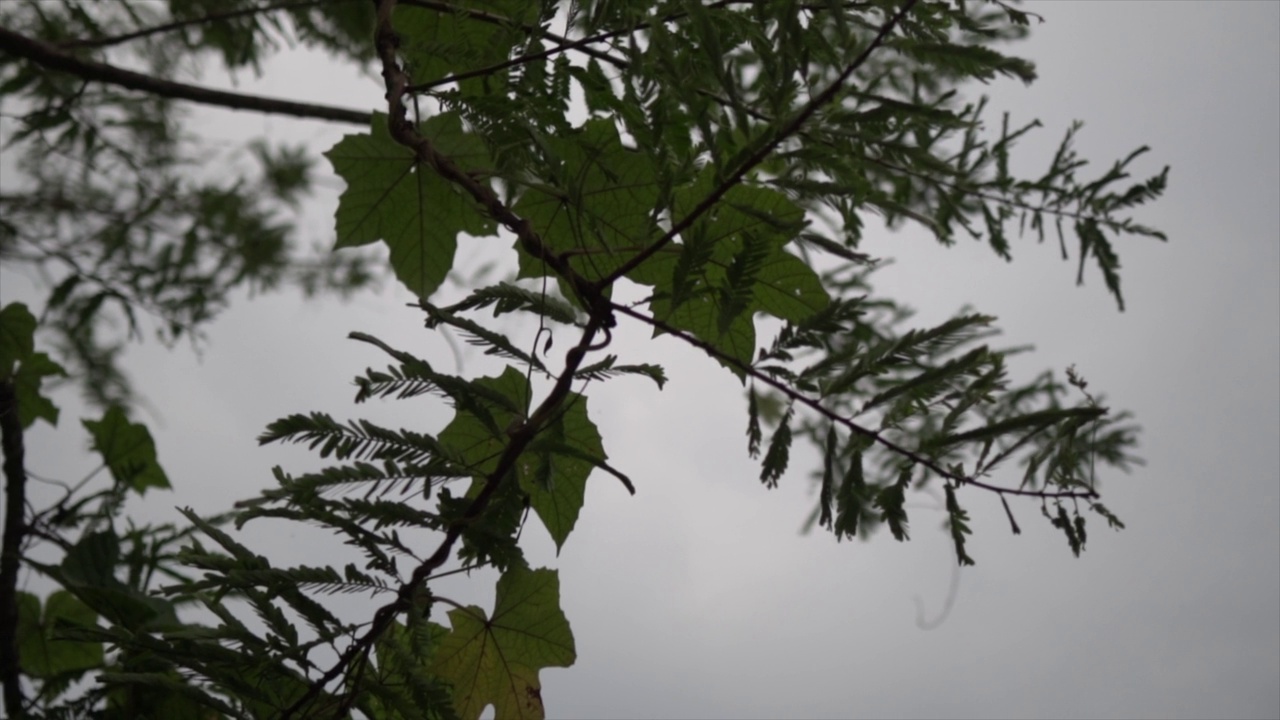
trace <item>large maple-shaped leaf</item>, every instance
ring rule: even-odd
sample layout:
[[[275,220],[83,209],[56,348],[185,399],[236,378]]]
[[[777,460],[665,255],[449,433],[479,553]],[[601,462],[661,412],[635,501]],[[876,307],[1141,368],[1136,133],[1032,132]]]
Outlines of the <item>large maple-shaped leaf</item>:
[[[824,308],[830,299],[815,271],[783,248],[803,226],[804,212],[781,193],[764,188],[740,186],[730,189],[720,201],[681,234],[681,243],[670,245],[628,274],[629,279],[655,287],[652,309],[657,318],[690,333],[741,364],[749,364],[755,349],[754,314],[763,312],[794,323]],[[675,190],[675,217],[690,214],[713,189],[712,173],[705,171],[694,183]],[[720,361],[742,377],[742,370],[730,362]]]
[[[514,212],[528,220],[547,246],[557,253],[566,253],[571,266],[586,279],[594,280],[607,276],[639,251],[653,238],[655,225],[652,219],[660,196],[653,165],[647,154],[624,148],[612,121],[591,120],[579,131],[569,136],[549,138],[546,144],[559,162],[552,185],[534,185],[526,190],[514,207]],[[520,277],[536,277],[547,273],[540,260],[520,251]]]
[[[459,403],[455,416],[438,436],[439,441],[474,474],[466,494],[466,498],[475,498],[482,490],[510,440],[506,430],[527,414],[530,390],[526,375],[509,365],[500,376],[478,378],[470,384],[474,390],[467,404]],[[525,513],[525,497],[517,481],[503,477],[502,484],[492,496],[485,510],[479,517],[467,522],[462,537],[462,554],[470,561],[489,562],[503,568],[521,554],[515,541]],[[442,495],[442,503],[448,504]]]
[[[444,280],[453,264],[458,234],[485,235],[495,232],[495,223],[485,215],[470,196],[419,161],[411,151],[391,139],[384,114],[375,114],[371,133],[347,135],[325,154],[347,185],[336,211],[337,248],[357,246],[383,241],[389,246],[391,264],[398,279],[421,298],[427,299]],[[464,131],[458,115],[444,112],[422,123],[418,131],[435,144],[436,148],[468,171],[492,168],[489,154],[479,137]]]
[[[517,419],[516,410],[522,415],[527,412],[531,390],[526,376],[514,367],[507,366],[500,376],[478,378],[471,383],[476,390],[485,391],[487,397],[475,396],[470,409],[459,406],[454,418],[438,435],[439,443],[449,448],[477,475],[483,475],[493,470],[508,440],[506,429]]]
[[[569,393],[564,402],[564,411],[540,433],[519,463],[522,486],[530,496],[530,503],[560,549],[575,525],[584,502],[586,482],[596,464],[606,461],[601,436],[587,414],[587,398],[577,393]]]
[[[584,501],[586,482],[593,468],[607,459],[598,430],[587,414],[587,399],[578,393],[571,393],[565,398],[563,411],[540,432],[516,464],[519,487],[530,496],[530,504],[560,549],[573,528]],[[509,439],[504,431],[517,417],[510,407],[528,408],[530,392],[526,376],[513,367],[507,367],[501,376],[478,378],[473,385],[509,400],[504,404],[480,400],[481,405],[470,411],[460,408],[453,419],[439,435],[439,441],[450,449],[480,476],[492,472]],[[473,496],[485,482],[479,477],[472,484],[468,495]],[[488,417],[483,419],[475,413],[481,409]]]
[[[82,424],[91,433],[93,449],[100,453],[116,482],[143,494],[148,487],[171,488],[166,474],[158,462],[154,441],[145,425],[129,421],[121,407],[114,406],[105,412],[101,420],[82,420]]]
[[[455,710],[463,720],[477,719],[486,706],[493,704],[497,719],[541,720],[545,716],[538,673],[544,667],[568,667],[576,660],[576,653],[571,629],[559,605],[558,572],[548,569],[532,570],[522,566],[514,566],[502,575],[497,584],[495,606],[491,617],[486,617],[483,609],[475,606],[454,609],[448,613],[452,628],[434,652],[432,671],[451,684]]]

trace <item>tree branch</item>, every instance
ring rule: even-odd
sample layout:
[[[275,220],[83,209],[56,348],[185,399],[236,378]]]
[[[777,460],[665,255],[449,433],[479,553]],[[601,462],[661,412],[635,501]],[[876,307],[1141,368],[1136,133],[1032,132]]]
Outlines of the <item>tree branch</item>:
[[[984,482],[972,477],[956,474],[917,452],[896,443],[877,432],[869,429],[823,406],[821,402],[800,392],[752,366],[724,353],[702,340],[657,318],[640,313],[627,306],[613,303],[614,310],[676,337],[702,350],[709,355],[741,370],[756,380],[768,385],[781,392],[791,400],[811,408],[827,419],[843,426],[853,433],[865,437],[895,453],[930,470],[941,477],[948,479],[960,485],[970,485],[1003,495],[1027,496],[1045,499],[1054,498],[1069,498],[1092,499],[1099,496],[1095,491],[1051,491],[1001,487]]]
[[[29,60],[45,68],[78,76],[86,80],[106,83],[159,96],[236,109],[369,126],[372,120],[372,113],[368,112],[236,93],[172,81],[125,69],[105,63],[77,58],[47,43],[0,27],[0,51]]]
[[[3,539],[0,543],[0,631],[0,681],[4,685],[3,698],[6,715],[11,718],[22,718],[24,698],[21,687],[21,668],[17,640],[18,612],[16,590],[21,558],[21,547],[26,531],[24,514],[26,505],[26,476],[24,462],[25,449],[22,424],[19,417],[16,390],[11,380],[0,381],[0,445],[4,450],[3,473],[5,485],[5,512],[3,530]]]
[[[919,0],[907,0],[900,9],[883,24],[875,37],[842,71],[824,90],[810,100],[789,122],[755,150],[697,205],[651,245],[625,262],[607,276],[597,281],[596,287],[605,288],[638,266],[658,252],[709,210],[731,189],[740,183],[747,173],[764,161],[780,144],[799,131],[818,109],[832,101],[846,81],[873,53]]]
[[[527,251],[545,261],[583,294],[581,298],[591,314],[578,343],[566,353],[565,365],[554,386],[527,419],[507,431],[509,440],[480,490],[459,519],[450,524],[441,543],[430,557],[417,566],[409,580],[400,587],[396,600],[378,608],[366,632],[348,647],[331,667],[309,685],[307,691],[282,713],[281,720],[286,720],[305,710],[326,686],[365,658],[374,644],[398,614],[412,608],[415,591],[450,558],[465,528],[484,512],[501,483],[513,473],[517,460],[542,429],[555,418],[559,409],[570,393],[575,376],[588,352],[601,348],[609,342],[608,328],[615,322],[609,302],[601,293],[587,294],[589,284],[564,261],[547,249],[528,221],[514,214],[487,185],[482,184],[437,150],[408,119],[403,99],[408,81],[396,58],[398,37],[392,28],[390,18],[397,0],[380,0],[375,42],[387,88],[390,133],[397,142],[414,151],[418,158],[446,179],[462,187],[495,219],[514,231]],[[356,693],[350,691],[337,706],[333,716],[342,717],[356,700]],[[593,345],[596,333],[605,332],[605,341]]]
[[[58,43],[57,47],[65,49],[98,48],[120,44],[148,36],[170,32],[192,26],[279,10],[317,6],[327,3],[332,4],[334,0],[291,0],[272,5],[236,9],[212,13],[144,28],[118,35],[100,38],[71,39]],[[356,0],[338,0],[338,2],[353,2]]]

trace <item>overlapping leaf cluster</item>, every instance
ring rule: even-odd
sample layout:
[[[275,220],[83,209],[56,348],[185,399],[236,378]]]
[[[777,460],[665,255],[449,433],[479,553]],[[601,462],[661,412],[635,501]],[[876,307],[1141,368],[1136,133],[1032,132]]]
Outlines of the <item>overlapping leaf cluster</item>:
[[[506,365],[483,378],[452,375],[362,332],[351,336],[388,354],[392,364],[357,377],[357,402],[383,398],[449,403],[455,415],[437,434],[316,413],[291,415],[270,425],[260,441],[306,443],[331,465],[299,476],[276,468],[276,487],[241,505],[236,523],[271,518],[319,524],[362,553],[363,565],[276,567],[214,523],[188,516],[216,547],[193,544],[180,559],[199,574],[169,586],[167,604],[199,604],[216,622],[168,624],[171,614],[121,619],[94,591],[74,595],[111,625],[72,633],[150,661],[102,676],[111,687],[159,689],[221,715],[241,717],[476,717],[491,703],[500,717],[544,717],[538,671],[576,659],[554,570],[530,568],[518,543],[523,525],[535,515],[560,548],[582,512],[587,479],[608,475],[634,492],[633,480],[609,464],[604,441],[588,413],[587,385],[629,374],[667,383],[660,366],[621,363],[607,349],[615,333],[638,330],[677,337],[738,377],[746,388],[747,451],[761,460],[760,481],[772,488],[785,478],[796,438],[810,440],[822,453],[815,523],[841,537],[865,537],[882,523],[897,540],[909,539],[908,495],[939,484],[958,563],[973,564],[964,542],[974,529],[962,502],[981,492],[997,495],[1020,533],[1008,496],[1032,498],[1079,555],[1086,538],[1085,507],[1120,525],[1098,498],[1097,473],[1128,466],[1135,433],[1123,413],[1110,413],[1072,371],[1065,386],[1050,374],[1019,384],[1006,371],[1007,350],[992,346],[994,317],[968,312],[933,327],[909,327],[909,313],[867,285],[876,261],[861,248],[867,215],[925,226],[945,245],[970,234],[1008,260],[1022,231],[1076,236],[1080,278],[1091,263],[1122,307],[1115,240],[1129,235],[1164,237],[1126,214],[1163,191],[1167,172],[1121,187],[1141,149],[1094,178],[1073,150],[1073,125],[1043,176],[1023,179],[1010,172],[1010,150],[1035,124],[985,129],[984,102],[967,99],[970,80],[1034,79],[1033,65],[994,48],[1023,34],[1030,18],[1002,2],[719,0],[715,2],[421,2],[381,0],[370,32],[389,103],[367,130],[346,136],[326,156],[346,185],[335,216],[338,248],[385,242],[394,274],[418,299],[429,329],[449,328]],[[487,244],[502,252],[515,277],[445,302],[441,291],[463,243]],[[441,574],[487,566],[502,571],[492,612],[436,596],[431,585]],[[351,591],[383,599],[371,618],[345,620],[323,603],[324,596]],[[106,455],[118,433],[136,432],[121,415],[90,426]],[[338,28],[342,3],[314,10]],[[137,490],[158,481],[123,465]],[[577,340],[553,349],[548,327]],[[252,627],[237,616],[243,606],[257,614]],[[31,628],[50,622],[31,608]],[[1019,462],[1020,475],[996,472]]]

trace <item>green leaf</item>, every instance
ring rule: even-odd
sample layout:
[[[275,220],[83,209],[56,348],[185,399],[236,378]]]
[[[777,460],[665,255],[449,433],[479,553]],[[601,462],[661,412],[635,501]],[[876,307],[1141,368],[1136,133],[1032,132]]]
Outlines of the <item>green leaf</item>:
[[[905,489],[910,480],[910,470],[903,470],[897,482],[880,489],[876,496],[875,503],[881,510],[881,520],[887,522],[894,538],[899,541],[905,541],[909,539],[907,528],[907,514],[904,508],[904,495]]]
[[[498,462],[510,439],[506,431],[525,418],[530,400],[530,390],[526,375],[509,365],[500,376],[479,378],[470,385],[503,399],[502,403],[479,395],[471,397],[471,408],[459,404],[455,417],[438,435],[439,444],[448,451],[449,457],[472,473],[472,481],[464,497],[455,498],[448,488],[441,488],[439,514],[444,522],[457,522],[488,480],[488,476],[496,470]],[[515,466],[515,475],[499,479],[500,484],[487,509],[480,517],[467,522],[461,552],[465,560],[481,563],[491,563],[504,569],[521,555],[516,540],[525,508],[526,496],[525,484],[517,479],[528,469],[528,456]],[[519,408],[518,416],[511,408]]]
[[[664,369],[660,365],[650,364],[616,365],[617,356],[609,355],[602,360],[591,365],[582,367],[575,373],[576,377],[594,380],[606,380],[620,374],[627,374],[642,375],[650,378],[657,384],[659,389],[663,388],[667,380]]]
[[[465,300],[442,309],[453,313],[493,306],[494,317],[519,310],[536,314],[547,319],[569,325],[579,325],[577,311],[567,302],[553,295],[528,290],[506,282],[498,285],[476,289]]]
[[[832,511],[832,502],[834,494],[834,466],[836,459],[838,437],[834,424],[830,424],[828,428],[823,450],[823,470],[821,480],[819,500],[819,517],[818,522],[821,526],[830,528],[833,520]]]
[[[944,486],[945,496],[945,504],[948,515],[948,524],[956,552],[958,563],[962,565],[974,565],[975,561],[968,555],[965,549],[966,536],[972,534],[968,524],[969,518],[968,513],[960,507],[955,495],[955,490],[949,483]]]
[[[84,534],[67,552],[61,563],[57,566],[39,565],[41,570],[55,579],[93,610],[108,620],[130,630],[171,628],[178,622],[172,604],[160,598],[149,596],[121,582],[115,574],[120,558],[119,538],[111,531]]]
[[[444,7],[456,8],[456,12],[403,5],[396,6],[393,17],[393,26],[403,41],[401,47],[407,69],[416,83],[430,83],[470,70],[475,70],[497,64],[507,58],[513,48],[527,36],[518,26],[536,24],[538,17],[537,4],[510,0],[458,0]],[[503,85],[509,69],[462,81],[463,91],[468,94],[481,94],[486,87]],[[485,22],[467,16],[463,11],[470,9],[503,18],[508,22]]]
[[[864,479],[863,454],[862,450],[855,450],[851,454],[847,469],[836,497],[837,508],[834,524],[832,529],[838,539],[858,537],[860,521],[866,509],[871,503],[870,491]]]
[[[24,674],[41,679],[50,679],[66,673],[76,673],[102,666],[104,655],[101,643],[68,640],[59,638],[59,624],[84,627],[95,627],[98,615],[68,590],[57,590],[48,597],[42,617],[40,613],[40,601],[36,596],[25,592],[18,592],[19,617],[15,635]]]
[[[129,421],[120,407],[112,406],[99,421],[81,420],[92,436],[92,449],[100,453],[117,483],[127,486],[141,495],[150,487],[167,488],[172,487],[165,473],[158,463],[153,439],[145,425]]]
[[[748,285],[753,303],[743,308],[750,316],[757,312],[766,312],[784,320],[799,322],[825,307],[830,299],[816,273],[798,258],[785,252],[782,248],[798,235],[805,225],[803,210],[781,193],[762,187],[736,186],[728,191],[714,207],[703,214],[681,238],[687,250],[704,244],[711,248],[707,260],[687,267],[673,266],[669,278],[658,278],[657,289],[661,292],[668,288],[678,306],[681,300],[702,288],[731,289],[731,296],[741,297]],[[678,218],[692,213],[715,187],[714,173],[708,168],[692,183],[676,190],[674,215]],[[769,249],[758,248],[747,254],[747,246],[767,242]],[[735,265],[744,268],[735,272]]]
[[[1042,506],[1042,514],[1051,521],[1052,525],[1063,532],[1075,557],[1078,557],[1084,548],[1086,539],[1084,519],[1078,512],[1074,512],[1074,522],[1062,504],[1058,503],[1056,507],[1056,514],[1050,516],[1047,507]]]
[[[391,263],[398,279],[420,298],[426,299],[442,284],[453,265],[459,232],[477,236],[492,234],[496,226],[461,189],[447,181],[390,136],[385,114],[375,114],[371,134],[348,135],[326,153],[336,172],[347,183],[336,212],[337,249],[384,241],[390,249]],[[478,137],[464,131],[458,114],[442,112],[421,124],[419,132],[466,171],[483,170],[493,167],[488,152]]]
[[[541,720],[545,716],[538,673],[544,667],[568,667],[576,660],[576,653],[571,628],[560,607],[558,572],[547,569],[532,570],[516,565],[503,574],[497,584],[495,605],[492,617],[486,617],[483,609],[475,606],[453,609],[448,613],[452,627],[435,652],[431,669],[452,685],[455,710],[463,720],[475,720],[490,703],[495,707],[495,717],[504,719]]]
[[[1093,255],[1104,277],[1104,281],[1108,289],[1116,299],[1118,306],[1122,312],[1125,308],[1120,286],[1119,269],[1120,265],[1118,257],[1096,221],[1091,219],[1076,222],[1075,227],[1080,243],[1080,254],[1077,284],[1083,284],[1084,265],[1089,255]]]
[[[485,354],[498,356],[519,361],[540,371],[546,372],[542,361],[514,345],[510,339],[500,332],[493,331],[474,321],[433,305],[423,300],[420,305],[428,315],[427,328],[434,328],[442,324],[454,327],[461,331],[469,344],[487,347]]]
[[[771,488],[776,488],[781,475],[785,472],[789,461],[789,454],[793,436],[790,425],[793,412],[789,407],[787,411],[782,418],[772,437],[768,448],[762,461],[762,467],[760,479],[765,485]]]
[[[824,309],[831,300],[816,273],[801,260],[782,249],[803,228],[803,211],[780,193],[763,188],[739,186],[728,191],[723,198],[682,233],[681,243],[665,247],[627,275],[631,280],[654,287],[653,312],[657,318],[697,337],[723,356],[716,359],[741,377],[745,374],[735,362],[748,365],[755,350],[754,315],[762,312],[796,323]],[[691,213],[714,187],[713,173],[708,169],[694,182],[675,191],[675,217]]]
[[[507,404],[500,405],[486,398],[472,398],[484,409],[488,411],[490,417],[483,419],[460,406],[453,420],[438,435],[439,443],[450,450],[453,457],[463,460],[468,468],[480,476],[492,471],[508,440],[505,430],[519,419],[510,408],[520,408],[526,413],[530,399],[530,388],[525,374],[508,365],[500,376],[477,378],[473,384],[507,399]]]
[[[36,328],[36,319],[24,304],[15,302],[7,305],[0,309],[0,381],[7,380],[13,373],[15,364],[23,361],[34,352],[34,335]]]
[[[586,481],[592,470],[607,459],[600,435],[587,413],[587,397],[571,392],[565,398],[563,412],[541,432],[518,462],[522,488],[529,494],[531,505],[551,535],[559,551],[575,524],[584,501]]]
[[[549,139],[546,144],[556,166],[552,172],[553,183],[528,186],[513,208],[516,214],[528,220],[548,248],[565,256],[572,268],[588,280],[597,280],[610,274],[645,247],[655,236],[654,216],[657,209],[659,194],[652,162],[648,154],[624,148],[612,121],[591,120],[576,133]],[[520,277],[539,277],[549,273],[540,260],[520,250]],[[571,292],[562,292],[567,297],[575,297]]]
[[[38,419],[43,419],[51,425],[56,425],[59,417],[59,409],[48,397],[41,393],[41,386],[45,377],[63,377],[67,375],[65,369],[42,352],[33,352],[21,362],[16,373],[13,377],[13,383],[18,405],[20,422],[24,428],[28,428]]]
[[[1071,420],[1082,422],[1105,415],[1107,411],[1103,408],[1089,407],[1076,407],[1044,410],[1032,412],[1006,419],[993,422],[971,430],[942,437],[930,441],[930,445],[938,447],[995,439],[1005,435],[1022,430],[1038,431],[1058,423]]]
[[[760,420],[759,397],[753,384],[748,393],[748,425],[746,433],[748,440],[748,455],[753,459],[758,456],[762,437],[762,432]]]

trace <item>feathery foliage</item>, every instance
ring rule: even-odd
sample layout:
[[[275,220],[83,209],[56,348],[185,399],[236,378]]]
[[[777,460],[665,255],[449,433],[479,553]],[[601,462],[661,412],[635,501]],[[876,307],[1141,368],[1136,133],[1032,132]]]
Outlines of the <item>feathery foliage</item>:
[[[545,717],[539,670],[572,665],[577,656],[555,569],[530,567],[519,542],[524,523],[535,516],[561,549],[578,523],[588,480],[609,475],[631,492],[645,483],[612,466],[588,409],[591,384],[639,374],[670,393],[660,364],[620,362],[610,344],[625,331],[669,336],[698,350],[744,383],[748,448],[768,489],[785,481],[801,441],[822,454],[813,524],[841,538],[867,538],[883,525],[898,542],[910,539],[909,496],[939,483],[958,564],[974,565],[966,543],[977,529],[961,502],[985,492],[998,495],[1015,534],[1022,532],[1009,500],[1030,499],[1078,556],[1088,540],[1082,507],[1123,528],[1099,499],[1098,474],[1134,464],[1135,426],[1103,405],[1074,370],[1021,383],[1010,377],[992,316],[968,311],[931,327],[912,327],[908,311],[870,286],[878,262],[863,247],[869,217],[926,228],[944,246],[972,237],[1008,261],[1023,233],[1043,241],[1050,226],[1065,259],[1074,234],[1077,283],[1095,271],[1122,310],[1118,239],[1165,236],[1129,215],[1164,192],[1168,170],[1126,186],[1142,147],[1095,176],[1074,149],[1080,124],[1071,124],[1044,174],[1020,178],[1009,169],[1016,142],[1041,125],[1001,118],[993,131],[972,81],[1035,80],[1034,64],[1001,49],[1027,33],[1032,16],[1004,0],[867,0],[858,2],[518,0],[91,3],[66,0],[0,6],[0,81],[18,186],[0,195],[0,259],[55,278],[38,317],[20,303],[0,308],[0,405],[8,511],[0,576],[0,676],[10,717],[476,718],[490,705],[500,719]],[[216,519],[185,512],[189,527],[120,527],[125,498],[170,485],[146,426],[129,419],[133,394],[118,360],[124,342],[152,324],[165,341],[197,335],[239,288],[353,292],[375,277],[371,256],[350,249],[384,243],[387,272],[415,296],[427,329],[459,335],[505,365],[494,375],[450,374],[365,332],[349,336],[390,356],[390,366],[357,376],[355,400],[445,401],[454,415],[437,433],[302,410],[269,424],[258,441],[307,445],[324,463],[298,475],[276,467],[273,485]],[[335,216],[335,251],[313,261],[297,251],[295,215],[316,171],[305,147],[253,143],[231,179],[202,177],[183,122],[189,101],[354,125],[324,156],[344,185]],[[383,78],[386,105],[356,110],[241,95],[178,81],[176,71],[198,57],[225,70],[258,69],[283,42],[319,49]],[[83,422],[110,475],[106,489],[75,488],[51,508],[27,511],[22,433],[36,421],[58,422],[50,389],[73,377],[104,415]],[[272,520],[319,527],[359,553],[364,564],[279,566],[237,538],[233,528]],[[499,259],[514,275],[447,300],[458,247],[488,237],[514,243]],[[491,612],[434,594],[436,578],[485,566],[501,571]],[[22,564],[60,586],[46,598],[15,590]],[[356,593],[372,599],[363,618],[343,618],[331,598]],[[62,549],[61,562],[40,563],[19,551],[32,538]]]

